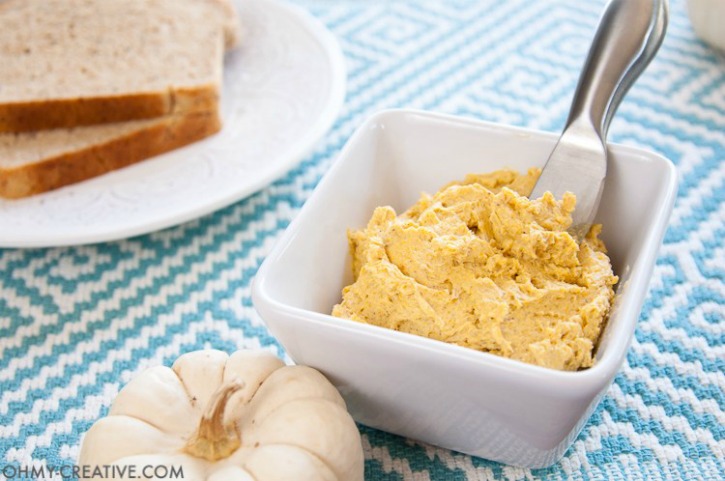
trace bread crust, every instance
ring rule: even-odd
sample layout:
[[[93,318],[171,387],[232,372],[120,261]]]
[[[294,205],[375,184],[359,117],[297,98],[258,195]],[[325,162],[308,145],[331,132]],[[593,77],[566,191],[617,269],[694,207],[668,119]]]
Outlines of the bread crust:
[[[11,132],[25,132],[49,129],[62,128],[156,118],[171,115],[183,115],[188,113],[207,112],[217,109],[221,89],[215,83],[196,87],[174,88],[159,92],[126,94],[114,96],[86,98],[48,99],[37,101],[14,102],[0,105],[0,133]]]
[[[213,111],[199,112],[168,116],[151,125],[121,136],[71,152],[65,153],[36,162],[13,168],[0,168],[0,197],[17,199],[45,192],[101,175],[200,140],[221,130],[221,122],[216,108]]]

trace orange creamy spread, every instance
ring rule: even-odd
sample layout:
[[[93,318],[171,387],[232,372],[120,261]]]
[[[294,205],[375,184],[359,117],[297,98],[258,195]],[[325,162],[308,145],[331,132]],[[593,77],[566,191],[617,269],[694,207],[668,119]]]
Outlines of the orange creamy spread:
[[[576,370],[593,365],[593,351],[609,313],[617,280],[602,241],[597,239],[602,227],[595,224],[580,245],[567,231],[576,200],[571,193],[557,201],[549,192],[536,201],[527,199],[540,173],[540,169],[530,169],[526,176],[507,169],[481,175],[469,175],[461,182],[451,183],[432,196],[426,195],[400,216],[389,206],[376,208],[366,228],[348,232],[355,282],[343,289],[341,302],[333,308],[332,315],[427,337],[538,365],[561,370]]]

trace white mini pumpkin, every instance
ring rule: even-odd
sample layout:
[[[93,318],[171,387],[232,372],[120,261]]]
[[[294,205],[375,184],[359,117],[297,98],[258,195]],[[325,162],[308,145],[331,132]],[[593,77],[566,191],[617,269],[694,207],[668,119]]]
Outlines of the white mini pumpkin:
[[[80,466],[136,466],[138,476],[143,466],[182,467],[184,479],[198,481],[362,481],[364,468],[360,435],[339,393],[325,377],[314,369],[303,366],[287,366],[275,356],[259,351],[238,351],[230,356],[220,351],[206,350],[188,353],[178,358],[171,368],[160,366],[145,371],[122,389],[113,403],[108,416],[97,421],[84,437],[78,462]]]

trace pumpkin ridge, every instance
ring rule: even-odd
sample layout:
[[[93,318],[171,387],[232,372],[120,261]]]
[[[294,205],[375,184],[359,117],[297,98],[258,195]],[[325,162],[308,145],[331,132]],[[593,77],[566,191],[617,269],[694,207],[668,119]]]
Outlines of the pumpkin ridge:
[[[164,431],[141,419],[123,414],[105,416],[94,423],[84,437],[78,460],[79,465],[92,464],[117,464],[122,460],[129,457],[148,454],[160,456],[174,455],[184,445],[185,439],[181,438],[171,437]],[[153,442],[149,443],[148,438],[156,438]],[[146,429],[150,431],[146,433],[138,433]],[[121,425],[124,429],[120,430]]]
[[[310,395],[293,398],[286,403],[282,403],[266,413],[262,418],[252,417],[249,419],[248,423],[256,428],[261,427],[266,419],[267,419],[279,410],[287,405],[287,404],[299,401],[325,401],[331,404],[346,410],[346,405],[341,405],[334,401],[322,396],[317,396]],[[240,425],[244,423],[245,419],[241,419],[236,423]]]
[[[257,405],[252,405],[252,401],[257,397],[257,393],[249,399],[249,403],[245,406],[250,408],[250,414],[239,419],[240,426],[246,422],[258,426],[262,424],[265,420],[269,416],[287,403],[305,399],[316,400],[325,400],[339,406],[347,412],[347,407],[345,401],[333,385],[318,371],[308,366],[300,365],[294,365],[290,366],[286,366],[271,373],[262,383],[260,387],[266,383],[281,383],[285,381],[277,378],[287,376],[295,382],[299,382],[300,387],[306,387],[316,382],[323,382],[330,387],[328,391],[312,394],[307,392],[300,396],[298,391],[294,397],[286,400],[273,408],[269,410],[262,409],[264,403],[256,401]],[[261,417],[259,414],[260,410],[264,413]],[[290,379],[285,380],[290,383]],[[278,388],[285,385],[281,384]]]
[[[336,439],[333,443],[327,438],[328,444],[323,443],[318,446],[323,451],[318,454],[309,449],[313,449],[304,443],[309,438],[294,440],[278,440],[277,436],[284,436],[280,430],[272,430],[275,434],[270,442],[264,442],[263,438],[269,436],[270,429],[264,429],[264,422],[260,422],[252,429],[248,430],[247,443],[242,444],[243,448],[255,448],[276,445],[285,445],[295,447],[320,458],[323,462],[339,480],[348,480],[349,473],[338,471],[344,467],[335,464],[336,456],[331,452],[324,452],[325,448],[332,447],[336,450],[347,443],[341,439]],[[349,421],[349,426],[340,429],[339,435],[352,434],[360,440],[358,429],[345,407],[329,399],[312,396],[301,398],[296,398],[269,411],[264,420],[273,418],[272,414],[290,406],[307,404],[313,406],[320,404],[327,404],[326,408],[318,412],[334,413],[333,415],[338,421],[343,422]],[[362,449],[360,449],[360,465],[364,462],[362,458]],[[293,419],[303,419],[306,417],[298,415]],[[278,422],[281,420],[272,420]]]
[[[121,415],[140,420],[162,432],[187,435],[189,430],[175,430],[174,426],[167,425],[169,421],[162,416],[148,415],[159,408],[151,398],[147,397],[150,379],[164,387],[159,391],[165,394],[171,391],[173,396],[184,396],[168,399],[174,405],[179,399],[186,400],[187,395],[183,383],[171,368],[164,366],[156,366],[146,370],[147,376],[134,378],[121,389],[110,407],[107,416],[117,416]],[[187,402],[180,401],[178,406],[163,405],[164,409],[173,408],[186,410],[187,406],[189,413],[193,411],[193,407]]]
[[[230,356],[227,352],[215,349],[199,351],[193,351],[183,354],[172,364],[171,368],[180,380],[186,393],[192,408],[202,410],[208,401],[211,394],[223,384],[223,374]],[[213,386],[194,385],[198,383],[197,378],[207,379],[218,376],[218,383],[212,382]],[[221,365],[219,372],[214,372],[214,369],[204,369],[197,371],[198,366],[209,365],[215,364]],[[197,391],[195,395],[193,391]]]
[[[172,373],[173,371],[181,385],[192,408],[196,408],[196,399],[191,393],[183,378],[178,371],[171,366]]]
[[[349,481],[347,480],[342,480],[327,462],[316,454],[296,444],[286,443],[270,443],[263,446],[257,446],[260,448],[270,448],[279,447],[292,448],[301,452],[317,461],[321,465],[334,477],[335,481]],[[257,479],[253,467],[245,460],[241,465],[243,469],[249,473]]]
[[[241,378],[248,385],[240,391],[241,399],[230,404],[243,408],[248,405],[257,394],[260,388],[275,372],[288,366],[281,362],[277,357],[266,351],[259,350],[253,351],[246,351],[252,355],[245,358],[247,364],[251,361],[260,361],[265,359],[277,361],[281,364],[276,366],[262,377],[251,376],[253,383],[243,374],[234,369],[240,367],[234,365],[239,362],[238,356],[245,351],[238,351],[229,356],[222,373],[222,384],[230,381],[235,378]],[[265,372],[267,370],[261,365],[260,371]]]
[[[105,417],[107,418],[122,419],[127,420],[131,420],[138,423],[143,424],[152,428],[159,432],[161,434],[169,436],[169,433],[160,427],[151,422],[147,421],[147,420],[125,414],[111,414]],[[182,446],[184,441],[181,441]]]

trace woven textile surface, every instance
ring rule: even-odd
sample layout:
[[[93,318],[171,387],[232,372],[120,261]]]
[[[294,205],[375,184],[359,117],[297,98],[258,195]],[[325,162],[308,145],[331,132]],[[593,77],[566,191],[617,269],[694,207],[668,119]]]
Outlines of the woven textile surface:
[[[68,464],[76,460],[82,435],[107,409],[121,387],[144,368],[159,364],[170,365],[179,354],[208,346],[230,352],[241,347],[267,349],[281,356],[287,356],[252,308],[249,285],[263,258],[314,188],[354,129],[372,112],[389,107],[414,107],[555,132],[562,129],[577,78],[604,2],[600,1],[361,1],[304,0],[296,2],[322,21],[337,37],[347,58],[348,96],[339,118],[310,155],[280,180],[241,202],[184,225],[124,241],[69,248],[0,250],[0,464]],[[612,124],[609,140],[657,151],[677,164],[679,179],[678,197],[627,361],[577,440],[559,463],[541,471],[515,468],[441,449],[360,426],[366,458],[366,480],[486,480],[490,479],[659,480],[725,480],[725,116],[725,58],[694,37],[683,0],[672,1],[668,35],[657,58],[628,94]]]

